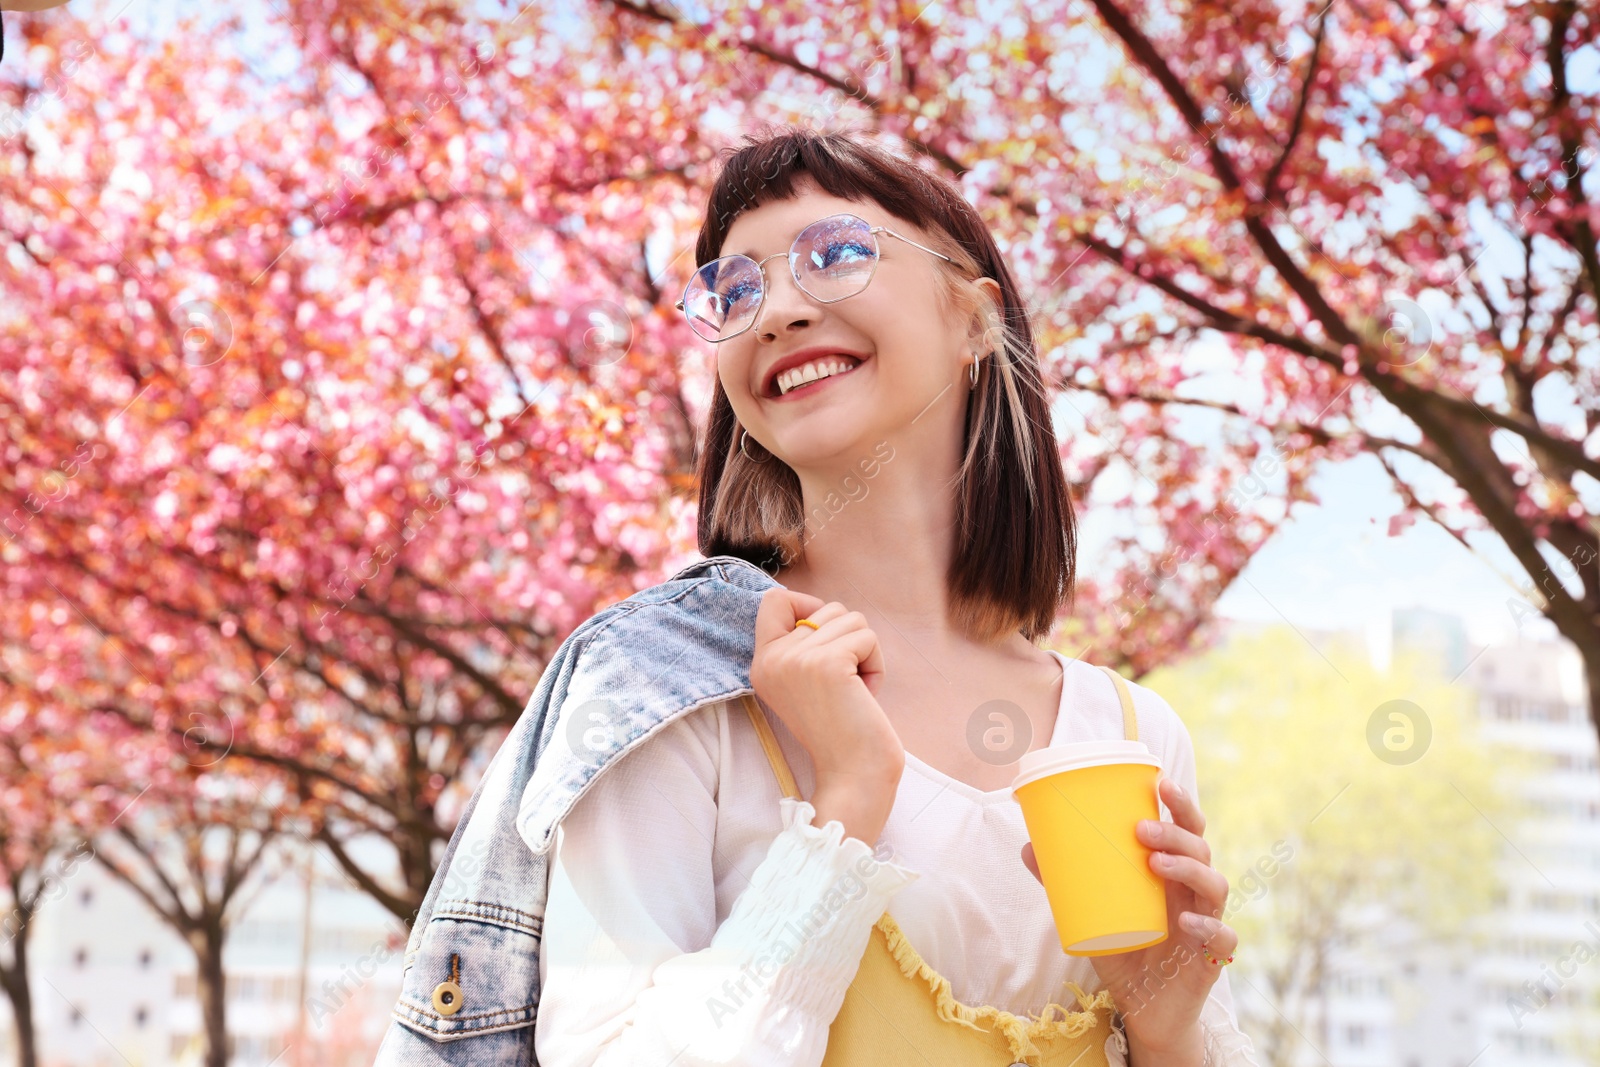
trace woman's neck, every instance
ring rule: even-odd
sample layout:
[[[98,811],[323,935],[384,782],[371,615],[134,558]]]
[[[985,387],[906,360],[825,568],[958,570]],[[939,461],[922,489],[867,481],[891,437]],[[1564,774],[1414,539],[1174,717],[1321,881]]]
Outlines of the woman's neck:
[[[1018,631],[998,642],[978,642],[954,626],[948,616],[944,573],[942,569],[922,587],[907,587],[904,568],[895,566],[891,553],[863,552],[859,560],[821,575],[803,559],[779,570],[773,578],[784,587],[862,612],[883,645],[886,655],[915,649],[917,656],[950,656],[961,660],[974,655],[1018,656],[1028,660],[1038,659],[1039,648]]]

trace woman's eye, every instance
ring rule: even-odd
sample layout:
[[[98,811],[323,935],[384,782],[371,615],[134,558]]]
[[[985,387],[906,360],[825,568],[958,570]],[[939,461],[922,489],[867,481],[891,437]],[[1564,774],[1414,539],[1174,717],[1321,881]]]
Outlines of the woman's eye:
[[[730,309],[747,299],[751,299],[758,290],[756,286],[743,282],[732,284],[719,295],[724,307]]]
[[[826,267],[837,265],[842,262],[854,262],[871,257],[871,249],[857,242],[835,242],[825,246],[822,258],[822,266]]]

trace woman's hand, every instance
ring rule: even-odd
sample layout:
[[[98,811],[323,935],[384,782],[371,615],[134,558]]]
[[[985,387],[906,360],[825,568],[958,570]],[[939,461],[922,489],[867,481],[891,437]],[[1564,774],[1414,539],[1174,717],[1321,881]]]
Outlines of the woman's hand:
[[[1187,1056],[1192,1049],[1198,1062],[1201,1010],[1221,972],[1221,965],[1208,962],[1200,949],[1203,943],[1215,959],[1223,960],[1233,954],[1239,940],[1235,931],[1220,919],[1229,891],[1227,879],[1210,865],[1211,851],[1202,837],[1206,819],[1196,803],[1172,778],[1161,778],[1157,792],[1173,815],[1173,822],[1141,820],[1137,835],[1141,842],[1155,850],[1150,857],[1151,869],[1166,880],[1166,906],[1171,929],[1167,940],[1143,949],[1088,958],[1104,986],[1110,990],[1122,1014],[1131,1050]],[[1040,877],[1030,841],[1022,848],[1022,860],[1036,878]]]
[[[757,613],[750,681],[757,695],[787,726],[811,755],[817,779],[812,802],[823,822],[837,814],[849,834],[874,843],[891,808],[906,756],[900,739],[873,694],[885,671],[879,640],[861,613],[779,585],[764,594]],[[809,618],[818,628],[796,627],[799,618]]]

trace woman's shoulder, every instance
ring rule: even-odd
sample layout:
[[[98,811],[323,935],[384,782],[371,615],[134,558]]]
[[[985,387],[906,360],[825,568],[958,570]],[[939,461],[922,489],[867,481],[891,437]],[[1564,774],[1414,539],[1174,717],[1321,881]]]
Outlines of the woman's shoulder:
[[[1121,676],[1129,691],[1134,707],[1139,736],[1155,754],[1164,756],[1190,744],[1188,730],[1181,717],[1168,700],[1159,691]],[[1121,704],[1114,682],[1100,666],[1081,659],[1066,659],[1068,678],[1073,681],[1076,695],[1101,724],[1121,733]]]
[[[737,698],[725,698],[708,702],[678,715],[639,745],[639,749],[647,748],[657,752],[668,749],[680,752],[691,751],[715,767],[721,762],[722,740],[729,730],[738,728],[730,724],[736,712],[742,717]]]
[[[714,805],[721,790],[724,771],[722,739],[729,714],[729,702],[721,701],[686,712],[647,731],[646,736],[633,740],[609,766],[599,769],[590,785],[574,802],[573,811],[584,811],[586,819],[603,821],[616,810],[658,809],[688,811],[701,802]]]

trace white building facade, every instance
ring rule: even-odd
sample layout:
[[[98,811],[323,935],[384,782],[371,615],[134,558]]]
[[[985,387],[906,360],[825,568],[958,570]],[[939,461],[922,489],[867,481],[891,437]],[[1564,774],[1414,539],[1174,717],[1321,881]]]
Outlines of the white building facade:
[[[401,923],[348,883],[328,859],[298,841],[296,873],[244,891],[253,899],[228,938],[225,953],[230,1064],[242,1067],[369,1067],[399,989],[405,932]],[[78,863],[54,883],[36,917],[29,948],[35,1031],[41,1067],[178,1067],[203,1063],[200,1007],[196,994],[194,955],[184,942],[129,889],[91,861]],[[0,1065],[15,1062],[15,1035],[8,1002],[0,998]]]

